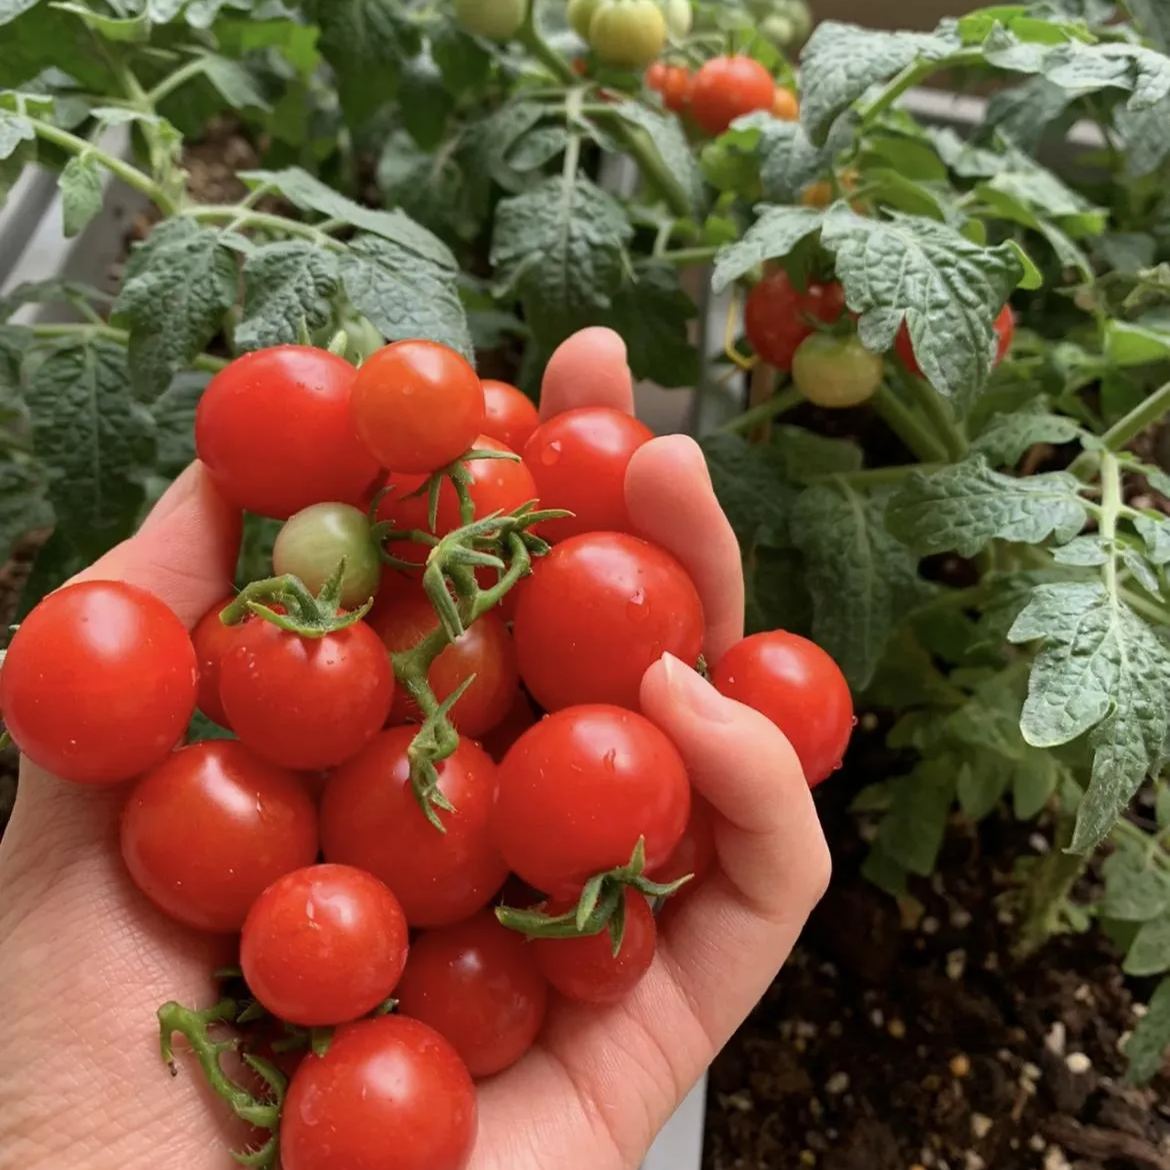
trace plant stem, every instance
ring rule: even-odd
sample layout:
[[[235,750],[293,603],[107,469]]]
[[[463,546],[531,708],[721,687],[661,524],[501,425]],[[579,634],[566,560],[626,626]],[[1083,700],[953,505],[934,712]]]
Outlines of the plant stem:
[[[144,94],[145,101],[153,108],[173,92],[194,77],[205,71],[206,62],[203,57],[196,57],[166,77],[153,88]]]
[[[1015,951],[1020,958],[1034,953],[1059,930],[1063,910],[1073,887],[1089,862],[1088,855],[1067,853],[1065,847],[1071,839],[1072,827],[1070,818],[1064,818],[1057,830],[1052,851],[1038,861],[1024,893],[1024,914]]]
[[[915,413],[887,385],[882,385],[871,400],[878,413],[909,449],[924,463],[947,462],[948,453],[940,440],[925,427]]]
[[[1106,431],[1101,439],[1111,451],[1117,451],[1123,448],[1128,442],[1170,411],[1170,381],[1156,390],[1141,403]]]
[[[714,258],[720,249],[713,246],[705,246],[671,250],[665,250],[657,254],[658,259],[677,265],[700,264],[708,262]]]
[[[897,484],[909,476],[917,472],[930,472],[941,469],[944,464],[932,464],[916,463],[876,468],[869,468],[851,472],[828,473],[809,477],[809,483],[824,483],[836,481],[842,481],[850,485],[861,487],[876,487]]]
[[[1121,476],[1119,462],[1111,450],[1102,451],[1101,464],[1102,496],[1099,521],[1100,536],[1108,548],[1109,554],[1102,570],[1105,586],[1110,597],[1117,596],[1119,589],[1116,548],[1117,520],[1121,505]]]
[[[905,376],[900,383],[909,390],[930,420],[937,438],[952,461],[958,461],[966,454],[967,442],[960,429],[948,402],[924,379]]]
[[[74,337],[80,340],[91,339],[106,339],[122,345],[128,345],[129,335],[127,330],[103,324],[66,324],[38,324],[30,327],[35,336],[47,338]],[[217,357],[206,353],[201,353],[194,358],[190,364],[194,368],[214,373],[226,367],[229,363],[229,359]]]
[[[775,393],[769,398],[718,427],[716,433],[739,433],[754,430],[758,425],[768,422],[803,402],[803,397],[795,387],[788,387]]]
[[[41,119],[29,117],[25,119],[40,137],[77,155],[88,154],[124,183],[148,197],[168,216],[177,212],[177,205],[158,183],[136,167],[99,148],[91,142]]]
[[[198,221],[227,221],[237,227],[249,227],[268,230],[290,236],[298,236],[310,239],[324,246],[340,249],[343,245],[330,237],[323,228],[340,226],[337,220],[326,220],[321,226],[304,223],[279,215],[255,211],[237,204],[195,206],[188,209],[182,213]]]
[[[904,68],[870,104],[860,111],[863,126],[872,123],[878,115],[890,107],[908,90],[933,73],[941,70],[981,63],[983,58],[979,50],[966,50],[939,59],[916,60]]]

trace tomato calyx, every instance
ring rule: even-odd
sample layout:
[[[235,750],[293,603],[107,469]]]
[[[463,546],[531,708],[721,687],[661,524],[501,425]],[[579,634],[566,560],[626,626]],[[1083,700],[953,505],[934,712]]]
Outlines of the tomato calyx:
[[[620,953],[625,931],[625,890],[631,888],[651,899],[665,899],[676,893],[692,879],[690,873],[670,883],[658,883],[645,876],[645,838],[640,838],[627,864],[596,875],[586,883],[575,906],[560,914],[549,914],[541,909],[529,910],[500,906],[495,911],[498,921],[507,928],[532,938],[561,939],[593,936],[608,929],[614,957]]]
[[[342,610],[340,604],[346,561],[343,557],[318,594],[314,595],[298,577],[288,574],[252,582],[221,612],[221,620],[226,625],[240,624],[251,614],[298,636],[317,639],[352,626],[361,620],[373,605],[373,597],[353,610]]]
[[[265,1094],[259,1097],[224,1073],[221,1060],[225,1054],[239,1052],[241,1041],[237,1035],[213,1038],[213,1030],[239,1023],[244,1014],[237,1000],[226,997],[208,1009],[194,1010],[172,1000],[158,1008],[161,1053],[173,1076],[177,1074],[172,1042],[176,1032],[184,1037],[199,1063],[209,1085],[228,1105],[236,1116],[250,1125],[270,1133],[258,1148],[233,1152],[233,1158],[242,1165],[272,1170],[278,1165],[278,1137],[281,1110],[288,1082],[283,1073],[272,1063],[252,1053],[242,1052],[240,1058],[267,1088]]]

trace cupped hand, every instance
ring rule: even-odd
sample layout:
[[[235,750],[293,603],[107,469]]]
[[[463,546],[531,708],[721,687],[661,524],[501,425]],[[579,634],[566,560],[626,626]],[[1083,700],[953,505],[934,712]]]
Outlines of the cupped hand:
[[[556,1002],[538,1046],[512,1070],[480,1086],[480,1132],[471,1170],[634,1170],[665,1121],[772,980],[829,879],[829,858],[810,795],[790,744],[764,717],[719,695],[690,668],[668,656],[648,670],[640,690],[643,711],[676,741],[697,789],[714,809],[718,868],[665,919],[654,966],[627,1002],[605,1010]],[[230,941],[195,935],[161,917],[131,885],[122,868],[115,830],[124,791],[90,791],[59,783],[25,760],[14,814],[0,849],[0,986],[6,995],[6,1058],[0,1066],[0,1165],[121,1170],[175,1165],[190,1170],[225,1170],[238,1133],[191,1063],[168,1079],[159,1058],[154,1010],[167,999],[209,1004],[215,993],[209,972],[229,958]],[[672,551],[695,579],[707,612],[707,658],[715,659],[742,635],[743,587],[736,541],[714,497],[703,458],[692,440],[675,435],[648,442],[631,461],[626,484],[629,512],[638,533]],[[202,467],[195,463],[167,492],[137,535],[100,559],[84,577],[129,580],[160,595],[189,626],[227,591],[238,546],[239,519],[219,497]],[[588,329],[566,341],[549,362],[542,393],[543,416],[594,403],[632,411],[631,381],[623,343],[608,330]]]

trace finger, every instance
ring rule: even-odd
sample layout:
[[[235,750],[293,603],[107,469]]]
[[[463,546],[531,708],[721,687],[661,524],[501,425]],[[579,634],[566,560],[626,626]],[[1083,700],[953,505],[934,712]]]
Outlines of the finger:
[[[165,492],[135,535],[109,551],[73,580],[124,580],[148,590],[165,602],[189,628],[230,589],[238,552],[241,528],[241,513],[226,502],[213,483],[203,463],[193,462]]]
[[[798,758],[784,735],[764,716],[719,694],[707,681],[668,654],[646,672],[640,694],[643,712],[676,742],[696,790],[712,804],[719,870],[667,917],[662,954],[712,1042],[722,1044],[761,995],[792,948],[808,916],[827,886],[832,862]]]
[[[636,533],[670,551],[686,567],[702,598],[706,628],[705,653],[712,663],[743,636],[744,588],[741,558],[737,539],[714,493],[705,459],[697,443],[684,435],[656,437],[634,452],[626,474],[626,503]]]
[[[626,346],[618,334],[608,328],[590,327],[577,332],[558,347],[548,362],[543,379],[540,402],[540,414],[543,421],[569,409],[586,406],[610,407],[630,414],[634,412],[632,380],[628,364]]]

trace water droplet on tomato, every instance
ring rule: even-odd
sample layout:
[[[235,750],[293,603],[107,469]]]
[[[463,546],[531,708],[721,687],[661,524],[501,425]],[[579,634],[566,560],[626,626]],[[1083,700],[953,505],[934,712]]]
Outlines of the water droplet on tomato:
[[[833,765],[831,771],[835,772],[839,770],[843,767],[843,761],[839,760]]]
[[[857,716],[854,716],[851,721],[851,727],[856,728],[859,724],[860,720]]]
[[[612,771],[616,771],[616,766],[617,754],[616,749],[610,749],[603,757],[603,763],[607,770]]]
[[[633,620],[642,621],[650,616],[651,608],[647,601],[645,592],[639,588],[628,600],[626,607],[627,616]]]
[[[539,458],[542,464],[546,466],[553,466],[559,461],[562,451],[562,444],[560,440],[552,440],[541,449]]]

